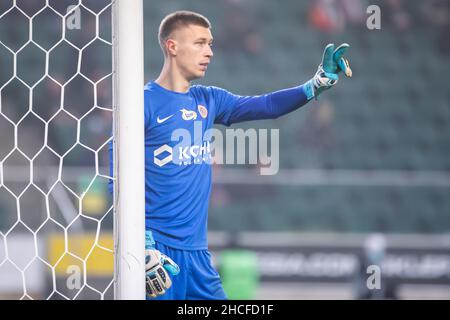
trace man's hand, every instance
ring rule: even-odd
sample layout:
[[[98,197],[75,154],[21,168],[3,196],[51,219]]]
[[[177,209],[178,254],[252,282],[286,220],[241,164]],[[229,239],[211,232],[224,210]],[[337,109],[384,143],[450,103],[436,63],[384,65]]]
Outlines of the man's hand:
[[[146,230],[145,237],[145,250],[146,288],[146,294],[148,298],[154,298],[163,294],[171,287],[172,283],[169,273],[173,276],[178,274],[180,270],[178,265],[171,259],[159,251],[155,249],[155,242],[153,238],[151,230]]]
[[[162,295],[171,287],[172,283],[170,276],[177,275],[180,270],[177,264],[171,259],[159,251],[155,249],[148,249],[145,251],[146,259],[146,292],[148,297],[153,298]]]
[[[348,78],[352,76],[352,71],[347,60],[342,58],[349,47],[349,45],[345,43],[336,48],[334,44],[328,44],[325,49],[322,58],[321,64],[320,64],[316,73],[312,79],[305,84],[305,92],[310,100],[313,96],[317,100],[319,95],[324,91],[332,87],[337,83],[339,78],[338,75],[342,70]]]
[[[350,47],[346,42],[335,49],[334,44],[328,44],[325,49],[324,52],[321,65],[322,65],[325,72],[329,73],[338,74],[341,70],[345,73],[347,77],[352,77],[352,72],[350,68],[347,60],[343,57],[349,47]]]

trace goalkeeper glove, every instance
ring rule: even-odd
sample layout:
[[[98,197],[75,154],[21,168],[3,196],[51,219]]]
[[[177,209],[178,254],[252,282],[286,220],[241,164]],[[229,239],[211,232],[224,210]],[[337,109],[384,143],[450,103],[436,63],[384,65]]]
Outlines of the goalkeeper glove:
[[[148,298],[153,298],[165,294],[166,290],[170,288],[172,284],[169,274],[173,276],[178,274],[180,270],[178,265],[171,259],[162,253],[154,247],[155,242],[154,242],[151,231],[147,230],[146,233],[146,248],[145,252],[146,274],[146,293]]]
[[[344,43],[335,49],[335,44],[328,44],[325,49],[322,58],[322,60],[314,77],[306,83],[304,88],[308,99],[316,98],[316,101],[321,93],[335,85],[338,81],[338,73],[343,71],[347,77],[352,77],[352,71],[347,60],[343,58],[343,56],[350,45]]]

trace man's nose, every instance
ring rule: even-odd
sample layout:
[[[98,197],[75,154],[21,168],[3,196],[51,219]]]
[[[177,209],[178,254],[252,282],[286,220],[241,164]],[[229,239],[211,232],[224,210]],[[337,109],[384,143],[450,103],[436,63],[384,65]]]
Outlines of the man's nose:
[[[210,58],[213,57],[213,52],[211,47],[209,45],[206,53],[206,56]]]

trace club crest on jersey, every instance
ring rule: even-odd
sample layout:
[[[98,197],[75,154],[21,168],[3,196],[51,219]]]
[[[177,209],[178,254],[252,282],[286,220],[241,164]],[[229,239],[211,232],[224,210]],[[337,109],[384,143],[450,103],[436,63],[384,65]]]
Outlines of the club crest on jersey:
[[[197,113],[195,111],[187,110],[183,108],[179,111],[182,112],[182,119],[186,121],[192,120],[196,120],[197,116]]]
[[[201,105],[198,105],[198,112],[199,112],[201,117],[205,119],[207,117],[208,113],[208,111],[205,106]]]

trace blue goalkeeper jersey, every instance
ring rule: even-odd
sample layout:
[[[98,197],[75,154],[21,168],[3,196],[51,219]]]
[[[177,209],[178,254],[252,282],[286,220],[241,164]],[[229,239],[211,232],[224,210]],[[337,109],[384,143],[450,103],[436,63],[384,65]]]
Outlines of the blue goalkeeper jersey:
[[[180,93],[167,90],[154,82],[150,82],[145,88],[144,94],[145,112],[145,136],[146,228],[151,230],[156,241],[175,248],[189,250],[207,249],[207,221],[208,203],[211,190],[211,147],[210,142],[205,136],[205,132],[213,126],[214,120],[226,117],[226,109],[219,106],[229,105],[231,101],[216,104],[217,99],[232,99],[217,90],[200,86],[192,86],[188,93]]]
[[[211,129],[215,123],[227,125],[238,122],[250,120],[274,118],[298,108],[310,99],[303,85],[259,96],[238,96],[218,87],[195,85],[190,87],[188,93],[182,93],[170,91],[152,81],[145,86],[144,93],[145,127],[145,165],[146,229],[152,231],[154,240],[174,248],[186,250],[207,250],[207,220],[208,206],[211,189]]]

